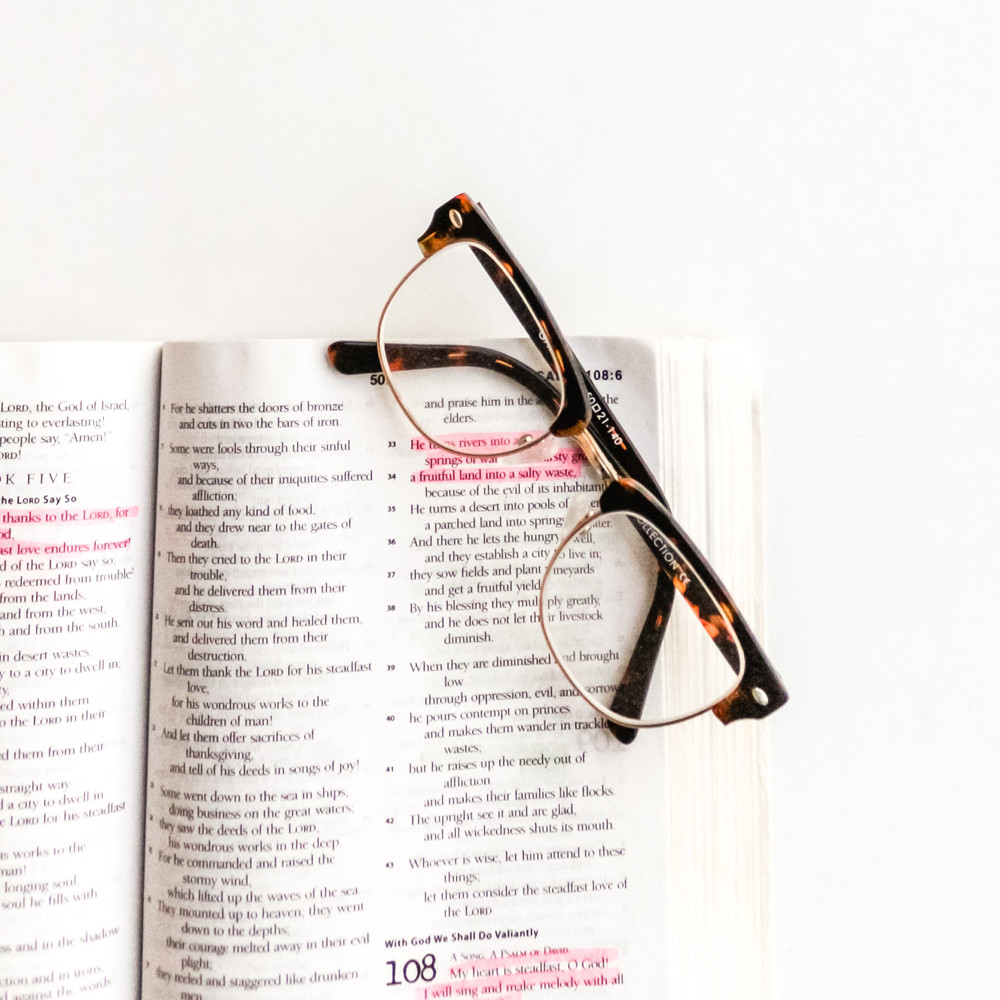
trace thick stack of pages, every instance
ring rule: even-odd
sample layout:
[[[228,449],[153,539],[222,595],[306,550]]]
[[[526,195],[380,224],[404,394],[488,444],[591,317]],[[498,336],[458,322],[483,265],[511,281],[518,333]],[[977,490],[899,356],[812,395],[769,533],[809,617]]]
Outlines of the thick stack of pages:
[[[253,992],[278,998],[471,997],[582,993],[593,998],[766,997],[769,985],[767,830],[763,726],[748,721],[723,727],[710,715],[619,744],[554,666],[538,625],[538,584],[573,497],[596,490],[585,465],[566,448],[535,463],[458,459],[424,443],[401,417],[380,377],[342,377],[325,364],[325,342],[2,345],[0,360],[0,997],[227,998]],[[762,619],[758,401],[753,373],[732,349],[699,341],[584,340],[579,356],[662,482],[675,513],[714,564],[759,634]]]

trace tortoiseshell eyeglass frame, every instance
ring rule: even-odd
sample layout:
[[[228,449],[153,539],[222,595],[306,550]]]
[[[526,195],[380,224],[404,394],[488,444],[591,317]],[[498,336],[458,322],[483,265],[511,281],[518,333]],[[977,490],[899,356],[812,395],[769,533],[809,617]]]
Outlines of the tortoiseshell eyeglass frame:
[[[562,384],[555,387],[530,367],[508,356],[476,347],[408,345],[339,340],[328,348],[329,363],[343,374],[370,374],[384,371],[391,387],[393,369],[425,369],[461,365],[492,369],[534,391],[554,412],[548,434],[575,439],[606,482],[599,503],[600,511],[634,513],[654,526],[692,566],[730,622],[730,628],[744,655],[726,659],[736,672],[744,671],[733,691],[709,707],[722,723],[768,716],[788,700],[787,690],[720,579],[673,516],[660,487],[565,340],[538,291],[480,205],[462,193],[436,210],[430,226],[417,242],[425,258],[455,243],[466,243],[497,286],[532,342],[551,362]],[[625,725],[619,720],[638,716],[649,684],[676,593],[673,571],[661,558],[651,606],[609,712],[585,695],[586,700],[609,719],[609,727],[623,744],[631,742],[639,728],[684,720],[680,719]],[[403,410],[422,436],[423,432],[400,400]]]

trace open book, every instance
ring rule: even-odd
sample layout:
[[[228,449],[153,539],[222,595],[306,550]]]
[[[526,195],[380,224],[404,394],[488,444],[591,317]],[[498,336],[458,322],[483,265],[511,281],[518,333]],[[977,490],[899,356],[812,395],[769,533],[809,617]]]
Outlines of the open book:
[[[617,998],[767,996],[769,962],[764,727],[746,722],[723,727],[710,715],[619,744],[553,665],[538,625],[538,584],[573,495],[587,488],[585,462],[572,475],[550,464],[454,463],[416,438],[378,377],[345,377],[327,367],[324,342],[0,345],[0,1000],[51,997],[171,998],[486,997],[537,993]],[[662,483],[677,515],[717,568],[755,629],[760,630],[759,428],[755,383],[738,353],[700,341],[588,340],[578,351]]]

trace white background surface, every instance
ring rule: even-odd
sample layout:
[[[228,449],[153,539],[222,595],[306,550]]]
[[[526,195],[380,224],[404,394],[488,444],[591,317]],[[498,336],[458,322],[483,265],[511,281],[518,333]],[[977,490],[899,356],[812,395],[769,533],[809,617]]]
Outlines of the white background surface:
[[[743,341],[757,357],[763,376],[769,650],[794,700],[770,721],[776,998],[993,996],[1000,882],[996,724],[1000,550],[996,518],[1000,287],[1000,7],[972,0],[644,3],[241,2],[3,2],[0,6],[0,339],[368,336],[389,289],[416,257],[415,241],[436,206],[461,189],[482,200],[546,296],[565,333],[703,334]]]

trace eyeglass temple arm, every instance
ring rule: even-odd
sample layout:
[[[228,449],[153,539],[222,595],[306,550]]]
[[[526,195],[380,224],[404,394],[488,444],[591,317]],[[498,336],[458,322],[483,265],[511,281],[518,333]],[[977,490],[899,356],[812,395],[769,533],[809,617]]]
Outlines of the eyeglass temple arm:
[[[508,355],[471,346],[447,345],[398,345],[388,344],[385,348],[390,368],[398,367],[406,371],[439,369],[453,367],[472,367],[492,370],[511,379],[541,399],[553,411],[558,408],[560,396],[557,388],[529,366]],[[383,371],[375,342],[357,341],[338,341],[328,347],[328,360],[335,369],[344,374],[375,374]]]
[[[657,575],[650,608],[628,662],[622,674],[610,708],[621,716],[636,719],[641,718],[644,707],[676,593],[671,575],[661,568]],[[639,730],[608,721],[608,728],[620,742],[627,745],[634,742]]]
[[[638,512],[657,528],[684,557],[697,575],[710,589],[713,599],[729,618],[733,633],[744,654],[744,672],[739,685],[728,697],[714,706],[712,711],[720,721],[726,724],[744,718],[763,719],[787,702],[788,694],[779,674],[775,671],[739,609],[717,575],[694,543],[665,507],[660,508],[652,498],[646,497],[636,483],[620,479],[607,487],[601,497],[601,508],[605,511]],[[651,670],[635,654],[623,674],[620,686],[637,691],[648,689],[649,677],[631,676],[634,670]],[[665,576],[672,580],[660,559],[661,571],[658,575],[657,592]],[[726,659],[736,672],[739,668],[738,662],[724,653]],[[650,539],[643,534],[654,555],[660,555]]]

